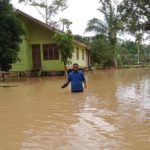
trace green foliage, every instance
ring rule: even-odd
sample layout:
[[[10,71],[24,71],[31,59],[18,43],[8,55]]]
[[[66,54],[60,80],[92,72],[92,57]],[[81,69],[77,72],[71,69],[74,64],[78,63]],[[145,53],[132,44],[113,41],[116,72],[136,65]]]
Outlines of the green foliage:
[[[14,63],[18,60],[19,60],[18,56],[19,48],[19,43],[22,42],[22,36],[24,33],[24,31],[21,24],[20,20],[18,20],[11,4],[9,4],[9,0],[1,0],[0,3],[0,70],[3,71],[7,71],[11,69],[13,63]]]
[[[122,30],[123,25],[121,15],[116,11],[117,5],[113,5],[115,4],[111,1],[113,0],[100,0],[100,2],[101,6],[98,9],[99,12],[103,14],[104,18],[104,21],[100,20],[101,19],[94,18],[89,21],[87,25],[86,32],[91,31],[95,31],[97,35],[98,34],[103,34],[108,38],[109,42],[109,55],[111,55],[111,62],[114,61],[114,65],[117,66],[117,63],[115,57],[115,48],[117,41],[117,37],[116,39],[117,33],[118,31]],[[108,57],[108,54],[107,55]]]
[[[144,58],[143,59],[145,64],[150,64],[150,44],[148,45],[144,45],[142,49],[143,49],[144,53]]]
[[[70,64],[70,59],[72,58],[72,54],[74,50],[73,41],[73,34],[72,36],[71,31],[67,31],[67,33],[57,34],[56,37],[57,44],[59,48],[61,55],[61,60],[64,64],[65,67],[67,64]]]
[[[91,51],[93,64],[98,64],[102,67],[104,67],[113,66],[112,55],[111,45],[110,44],[106,36],[102,35],[98,35],[92,38],[91,47]]]
[[[137,64],[138,56],[138,48],[135,42],[129,41],[125,41],[127,42],[124,42],[120,45],[117,47],[116,52],[117,57],[119,65],[130,65]]]
[[[141,41],[142,39],[142,35],[141,30],[148,31],[149,31],[150,24],[149,5],[150,5],[149,0],[125,0],[119,3],[119,1],[111,0],[99,0],[100,4],[98,11],[103,14],[104,18],[104,21],[95,17],[88,22],[86,30],[88,32],[95,31],[96,35],[100,35],[101,34],[105,35],[106,39],[102,38],[94,37],[90,43],[91,43],[92,57],[93,62],[96,63],[100,64],[102,66],[108,65],[112,65],[112,61],[114,61],[114,66],[121,65],[139,64],[147,63],[149,60],[149,56],[148,58],[150,52],[143,46]],[[135,34],[136,34],[136,43],[128,41],[123,43],[119,45],[117,41],[117,33],[121,31],[129,31]],[[138,34],[134,31],[140,31],[140,34]]]
[[[118,63],[120,66],[131,65],[148,65],[150,62],[150,46],[148,45],[142,45],[141,43],[140,48],[139,50],[139,45],[136,44],[138,43],[131,41],[127,41],[117,46],[116,51],[116,56]]]
[[[74,39],[78,41],[87,45],[88,46],[90,46],[91,38],[92,37],[87,37],[79,35],[74,35]]]
[[[69,29],[69,28],[72,23],[71,21],[65,18],[61,18],[63,19],[60,19],[60,21],[62,24],[62,30],[64,33],[65,27],[68,31]]]
[[[149,0],[123,0],[123,1],[118,7],[118,13],[119,11],[125,20],[126,28],[126,29],[132,32],[139,31],[141,30],[149,32],[150,30],[150,14],[149,7],[150,9],[150,4]]]

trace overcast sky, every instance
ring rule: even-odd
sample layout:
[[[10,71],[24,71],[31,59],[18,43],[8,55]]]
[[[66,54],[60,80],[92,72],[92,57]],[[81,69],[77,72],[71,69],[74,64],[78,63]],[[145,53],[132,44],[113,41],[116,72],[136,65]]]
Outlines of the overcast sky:
[[[68,4],[67,2],[68,7],[65,11],[61,13],[62,14],[58,16],[61,18],[65,18],[69,19],[73,23],[70,27],[71,31],[72,29],[73,34],[85,35],[89,35],[88,34],[84,34],[85,29],[87,25],[88,20],[92,19],[92,18],[96,17],[100,18],[101,16],[101,14],[96,10],[99,6],[98,2],[100,1],[98,0],[68,0]],[[29,7],[24,5],[23,3],[21,4],[18,3],[18,0],[11,0],[11,2],[15,8],[19,9],[28,14],[36,18],[41,20],[42,19],[41,17],[34,7]]]
[[[100,6],[99,1],[100,0],[68,0],[68,4],[67,2],[68,8],[64,11],[59,13],[58,18],[65,18],[69,19],[73,23],[70,27],[71,30],[74,35],[77,34],[84,36],[87,36],[94,35],[94,33],[86,33],[84,32],[86,27],[87,27],[87,24],[90,19],[95,18],[95,17],[103,20],[103,15],[96,9]],[[22,2],[22,4],[18,3],[18,0],[11,0],[11,2],[16,9],[19,9],[28,14],[42,21],[43,21],[42,17],[40,15],[34,7],[24,5]],[[125,34],[118,37],[124,40],[134,40],[133,36],[132,36],[129,34]],[[147,42],[150,43],[150,41],[145,41],[147,44]],[[123,0],[118,0],[119,2]]]

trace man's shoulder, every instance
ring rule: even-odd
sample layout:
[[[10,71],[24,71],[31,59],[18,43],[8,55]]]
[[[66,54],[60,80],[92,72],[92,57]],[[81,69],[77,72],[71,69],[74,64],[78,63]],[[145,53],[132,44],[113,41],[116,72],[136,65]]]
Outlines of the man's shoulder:
[[[78,71],[77,74],[81,74],[84,75],[83,71]],[[72,71],[68,74],[71,75],[75,73],[76,72]]]
[[[80,74],[84,75],[84,72],[83,71],[79,71],[79,75]]]
[[[73,74],[73,71],[72,71],[68,73],[70,74],[69,75]]]

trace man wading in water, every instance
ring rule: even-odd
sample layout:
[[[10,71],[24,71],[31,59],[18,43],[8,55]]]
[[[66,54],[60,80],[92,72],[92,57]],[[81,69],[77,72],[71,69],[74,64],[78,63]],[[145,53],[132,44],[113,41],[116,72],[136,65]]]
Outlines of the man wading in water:
[[[79,66],[77,63],[73,64],[73,71],[69,73],[67,81],[60,87],[63,88],[67,87],[70,82],[71,82],[71,91],[74,92],[83,92],[83,82],[84,84],[84,88],[87,88],[86,80],[84,76],[83,72],[79,71]]]

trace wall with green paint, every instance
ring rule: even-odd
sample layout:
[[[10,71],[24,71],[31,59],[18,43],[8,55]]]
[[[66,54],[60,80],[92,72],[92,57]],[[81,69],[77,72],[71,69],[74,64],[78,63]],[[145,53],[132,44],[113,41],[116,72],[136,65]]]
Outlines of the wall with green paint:
[[[61,57],[60,55],[59,60],[44,60],[43,57],[43,44],[46,44],[55,43],[55,39],[54,38],[55,34],[54,30],[50,30],[36,22],[28,18],[21,15],[20,16],[20,17],[23,22],[26,34],[25,35],[24,40],[20,45],[19,59],[22,61],[14,63],[11,71],[28,71],[32,70],[32,44],[40,44],[41,62],[42,71],[62,71],[64,70],[64,66],[62,62],[61,61]],[[81,66],[83,67],[87,67],[86,58],[86,51],[85,47],[75,43],[74,48],[75,46],[74,51],[72,59],[72,64],[76,62]],[[76,50],[77,46],[79,49],[79,60],[76,59]],[[83,61],[82,59],[82,49],[84,49],[85,56]]]
[[[25,39],[24,39],[22,43],[20,45],[20,53],[19,51],[18,56],[20,60],[16,62],[16,63],[12,65],[12,67],[11,71],[27,71],[28,70],[28,66],[27,63],[28,65],[27,55],[26,46],[27,44],[25,43],[27,43]]]
[[[32,70],[32,44],[40,44],[41,60],[41,62],[42,70],[45,71],[57,70],[58,71],[64,70],[64,68],[63,63],[59,60],[43,60],[43,52],[42,45],[45,44],[55,43],[54,36],[54,32],[53,32],[30,20],[29,19],[22,16],[21,17],[21,18],[24,23],[25,32],[26,32],[24,41],[20,44],[20,48],[19,57],[21,61],[20,62],[16,62],[13,66],[11,71],[27,71]]]
[[[28,54],[29,53],[30,53],[29,56],[31,59],[29,63],[29,67],[33,66],[32,65],[32,50],[31,48],[32,44],[40,44],[41,58],[41,66],[43,71],[50,71],[55,70],[60,71],[64,69],[63,64],[60,60],[44,60],[43,57],[43,44],[46,44],[55,43],[54,35],[55,33],[51,31],[32,21],[25,18],[24,17],[24,21],[26,25],[27,31],[26,35],[27,37],[28,42],[29,40],[29,44],[30,46]]]
[[[79,45],[75,44],[74,46],[74,50],[72,60],[72,65],[73,63],[77,63],[80,65],[78,66],[87,67],[87,63],[86,58],[87,60],[86,55],[86,51],[85,47],[83,47]],[[79,50],[79,58],[77,61],[77,47]],[[84,52],[84,61],[82,58],[82,49]],[[71,68],[71,65],[67,65],[70,66]]]

